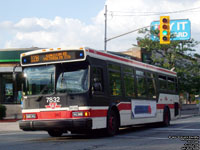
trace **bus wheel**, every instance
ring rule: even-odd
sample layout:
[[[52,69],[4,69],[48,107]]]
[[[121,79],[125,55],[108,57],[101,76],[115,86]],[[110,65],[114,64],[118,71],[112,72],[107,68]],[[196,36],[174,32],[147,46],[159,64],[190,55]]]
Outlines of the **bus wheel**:
[[[118,118],[116,112],[112,110],[108,112],[107,121],[107,127],[106,131],[107,129],[107,134],[110,136],[112,136],[116,134],[118,132],[119,128]]]
[[[168,109],[167,108],[164,110],[163,119],[163,126],[167,127],[168,126],[170,125],[170,113]]]
[[[50,136],[55,137],[61,137],[63,133],[62,131],[58,129],[53,129],[55,130],[49,130],[48,133]]]

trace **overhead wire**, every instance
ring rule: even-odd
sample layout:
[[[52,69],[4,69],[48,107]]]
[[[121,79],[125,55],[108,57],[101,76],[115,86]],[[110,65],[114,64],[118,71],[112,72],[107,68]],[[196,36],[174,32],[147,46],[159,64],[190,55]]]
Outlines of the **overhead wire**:
[[[179,13],[190,12],[198,12],[200,11],[200,7],[195,7],[197,8],[193,8],[181,10],[174,11],[162,12],[141,12],[125,11],[108,11],[112,17],[115,16],[153,16],[167,14]]]

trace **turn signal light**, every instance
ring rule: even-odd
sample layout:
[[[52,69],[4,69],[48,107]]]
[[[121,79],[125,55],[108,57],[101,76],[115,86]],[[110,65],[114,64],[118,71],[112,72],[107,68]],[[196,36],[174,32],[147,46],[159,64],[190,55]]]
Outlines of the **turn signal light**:
[[[90,112],[88,111],[80,111],[76,112],[72,112],[72,117],[90,117]]]

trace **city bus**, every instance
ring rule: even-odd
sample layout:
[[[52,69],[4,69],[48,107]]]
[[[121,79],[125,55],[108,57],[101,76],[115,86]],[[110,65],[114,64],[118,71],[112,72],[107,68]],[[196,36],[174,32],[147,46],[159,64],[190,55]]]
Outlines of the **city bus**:
[[[67,49],[68,48],[43,49],[32,51],[21,54],[20,61],[23,71],[23,85],[22,114],[23,118],[19,123],[19,127],[25,131],[35,131],[42,130],[47,131],[50,136],[58,137],[67,132],[78,133],[87,133],[96,129],[103,129],[107,135],[112,136],[116,134],[120,127],[131,126],[139,124],[155,123],[159,123],[164,126],[170,125],[170,120],[176,119],[179,114],[179,97],[177,93],[178,89],[177,84],[177,76],[176,72],[155,66],[147,64],[122,56],[117,53],[107,52],[84,47],[79,48]]]

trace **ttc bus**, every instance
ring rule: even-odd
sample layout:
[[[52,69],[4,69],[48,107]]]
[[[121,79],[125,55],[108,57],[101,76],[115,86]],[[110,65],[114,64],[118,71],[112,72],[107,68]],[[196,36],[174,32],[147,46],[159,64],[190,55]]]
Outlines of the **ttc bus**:
[[[22,112],[23,118],[19,123],[20,128],[25,131],[32,131],[43,130],[47,131],[50,136],[57,137],[69,131],[78,133],[82,132],[86,133],[96,129],[105,129],[106,133],[111,136],[116,134],[120,127],[141,124],[158,122],[165,126],[170,125],[170,120],[178,118],[179,112],[179,97],[177,93],[178,89],[177,84],[177,76],[175,72],[131,59],[109,52],[99,51],[85,47],[86,48],[68,49],[42,49],[21,54],[21,65],[23,69],[23,74],[24,78],[23,85],[23,105]]]

